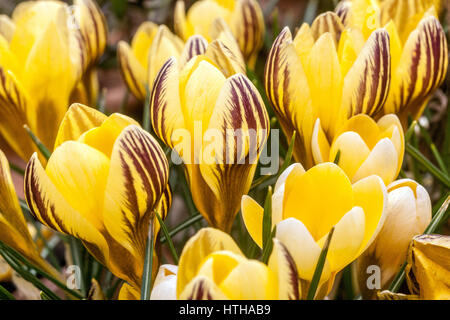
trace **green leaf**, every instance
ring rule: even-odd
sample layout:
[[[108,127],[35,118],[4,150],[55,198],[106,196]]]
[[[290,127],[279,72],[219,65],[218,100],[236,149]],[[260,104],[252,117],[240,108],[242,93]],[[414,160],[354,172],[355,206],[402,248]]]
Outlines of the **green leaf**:
[[[31,283],[37,288],[43,291],[50,297],[54,300],[60,300],[60,298],[55,294],[37,278],[37,277],[27,270],[23,268],[23,264],[16,260],[14,256],[10,254],[10,253],[3,244],[0,244],[0,253],[4,259],[22,278]]]
[[[265,247],[264,246],[262,257],[262,262],[267,264],[271,253],[273,248],[273,242],[272,240],[275,236],[276,232],[276,227],[275,225],[270,235],[269,241]]]
[[[411,138],[415,132],[415,127],[417,123],[417,122],[415,119],[411,124],[407,130],[405,134],[405,143],[408,143],[411,139]]]
[[[442,183],[447,187],[450,188],[450,177],[441,171],[433,164],[417,149],[410,144],[408,142],[406,145],[406,152],[409,154],[418,162],[424,167],[434,176]]]
[[[154,225],[153,220],[150,225],[150,230],[146,246],[146,251],[144,265],[142,278],[141,293],[141,300],[149,300],[151,292],[152,282],[153,259],[154,241]]]
[[[149,132],[150,132],[150,94],[151,94],[148,86],[146,86],[146,96],[144,104],[143,113],[143,118],[142,123],[143,129]]]
[[[172,237],[181,231],[186,229],[191,226],[197,222],[202,220],[203,218],[204,217],[200,214],[198,213],[187,219],[171,230],[169,232],[170,237]],[[160,240],[161,243],[163,243],[167,241],[167,238],[164,236],[162,236]]]
[[[334,164],[338,165],[340,158],[341,153],[340,148],[336,154],[335,158],[333,162],[334,162]]]
[[[0,286],[0,300],[16,300],[14,296],[1,285]]]
[[[35,270],[36,272],[46,278],[52,282],[57,286],[66,292],[70,295],[79,299],[83,299],[83,297],[80,293],[69,288],[53,276],[45,271],[29,262],[24,256],[10,247],[0,241],[0,253],[4,253],[8,255],[14,264],[19,267],[23,270],[21,264],[25,265],[29,269]],[[16,272],[20,273],[16,269]]]
[[[48,161],[49,157],[50,159],[51,153],[49,150],[41,141],[31,130],[31,129],[26,125],[23,126],[31,138],[32,140],[38,148],[41,153]]]
[[[170,235],[166,226],[164,222],[158,213],[156,211],[156,216],[160,225],[161,229],[167,240],[171,253],[176,265],[178,265],[179,258],[178,257],[176,250],[174,246]]]
[[[307,300],[313,300],[315,296],[324,267],[328,250],[335,228],[334,226],[329,233],[325,243],[321,251],[310,285],[307,295]]]
[[[53,300],[52,298],[48,296],[45,292],[41,291],[40,294],[41,300]]]

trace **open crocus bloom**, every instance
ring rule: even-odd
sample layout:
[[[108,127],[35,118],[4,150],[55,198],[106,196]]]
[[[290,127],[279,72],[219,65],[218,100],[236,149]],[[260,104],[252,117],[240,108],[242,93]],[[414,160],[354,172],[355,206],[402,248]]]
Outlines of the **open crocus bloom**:
[[[371,31],[383,25],[389,33],[392,76],[390,90],[382,112],[384,114],[397,113],[405,129],[407,125],[408,115],[417,120],[422,114],[424,109],[435,90],[439,87],[444,80],[447,73],[448,61],[448,51],[447,42],[444,31],[437,17],[436,9],[440,10],[441,6],[439,0],[414,0],[408,1],[386,0],[378,2],[371,0],[349,0],[341,3],[337,8],[337,12],[344,21],[345,25],[362,31],[367,39]]]
[[[381,289],[385,289],[392,280],[406,259],[407,251],[413,237],[423,233],[431,220],[431,212],[432,210],[430,198],[426,189],[411,179],[401,179],[392,183],[387,187],[388,195],[388,203],[386,213],[386,219],[378,235],[373,242],[357,261],[357,273],[360,288],[363,298],[372,298],[376,290],[371,290],[366,286],[368,276],[367,269],[370,265],[376,265],[380,267],[381,271]]]
[[[261,8],[256,0],[203,0],[195,2],[189,9],[186,15],[184,1],[180,0],[176,2],[174,21],[174,26],[176,31],[179,36],[186,40],[191,36],[196,34],[201,35],[209,41],[216,39],[217,35],[215,30],[215,26],[218,22],[227,24],[234,36],[246,61],[252,66],[256,63],[257,54],[263,43],[263,37],[265,30],[263,14]]]
[[[177,299],[201,300],[230,299],[234,300],[299,299],[299,284],[297,280],[298,275],[291,256],[284,245],[275,238],[273,250],[268,265],[256,260],[250,260],[245,257],[232,238],[227,234],[219,230],[211,228],[203,228],[187,242],[180,258],[177,279]]]
[[[276,238],[285,245],[295,262],[302,285],[302,290],[305,295],[311,280],[323,245],[332,227],[335,228],[330,244],[321,280],[324,285],[328,281],[317,294],[322,297],[332,286],[335,274],[358,257],[371,243],[378,233],[384,222],[387,202],[387,195],[386,188],[382,180],[377,176],[373,175],[360,180],[352,185],[349,179],[343,170],[333,163],[324,163],[317,165],[305,172],[302,166],[297,163],[287,168],[281,175],[276,184],[272,198],[272,223],[276,228]],[[245,195],[242,199],[242,214],[247,229],[255,242],[262,247],[262,233],[263,209],[256,201]]]
[[[35,217],[50,228],[79,238],[94,257],[110,269],[112,273],[128,282],[133,287],[140,288],[147,239],[150,225],[154,226],[155,238],[159,230],[157,222],[152,223],[156,212],[165,217],[172,197],[168,183],[168,163],[163,151],[154,138],[130,118],[119,114],[113,114],[107,117],[93,108],[75,104],[70,107],[61,124],[53,153],[44,169],[35,152],[28,164],[25,173],[25,196],[30,209]]]
[[[178,60],[172,57],[164,64],[154,83],[151,98],[151,121],[155,134],[179,155],[184,165],[186,175],[195,205],[211,226],[227,231],[231,229],[233,221],[239,209],[241,196],[249,191],[258,160],[269,133],[269,122],[267,112],[259,92],[249,79],[241,73],[233,74],[236,65],[221,62],[231,61],[227,59],[214,60],[205,54],[193,57],[180,69]]]
[[[390,72],[389,37],[386,29],[376,29],[366,42],[361,31],[344,27],[339,17],[334,12],[326,12],[315,19],[311,26],[304,23],[293,38],[289,28],[285,27],[275,41],[268,56],[265,69],[265,88],[284,133],[287,137],[291,137],[294,130],[298,133],[294,148],[294,158],[308,169],[314,164],[311,148],[311,139],[315,122],[320,117],[321,126],[327,138],[331,141],[345,121],[352,116],[361,113],[371,116],[376,115],[382,108],[389,90]]]
[[[36,148],[24,129],[22,125],[27,124],[47,147],[51,147],[54,143],[59,124],[67,110],[71,95],[84,76],[104,51],[106,44],[106,27],[103,15],[94,0],[75,0],[71,10],[66,3],[57,1],[28,1],[20,3],[15,9],[11,18],[1,14],[0,35],[0,118],[0,134],[20,157],[27,161]]]
[[[374,174],[380,176],[386,185],[395,180],[399,173],[402,165],[404,153],[404,137],[401,124],[397,116],[392,114],[384,116],[376,122],[371,117],[361,114],[353,117],[346,121],[344,125],[330,144],[321,126],[320,119],[316,119],[311,145],[314,159],[316,163],[328,162],[334,162],[339,151],[338,164],[344,171],[353,183],[361,179]]]

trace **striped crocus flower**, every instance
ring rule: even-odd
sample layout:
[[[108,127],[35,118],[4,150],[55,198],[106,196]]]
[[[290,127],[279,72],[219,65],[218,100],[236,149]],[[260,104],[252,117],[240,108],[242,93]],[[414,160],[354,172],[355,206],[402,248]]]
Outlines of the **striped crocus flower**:
[[[129,89],[137,99],[138,98],[142,103],[145,99],[147,94],[147,87],[151,91],[156,75],[165,62],[171,57],[180,59],[180,68],[196,55],[205,54],[223,69],[232,74],[239,72],[245,72],[245,64],[237,43],[228,27],[219,21],[215,25],[216,39],[210,43],[200,35],[196,35],[189,38],[185,43],[175,35],[171,33],[167,27],[163,25],[158,26],[151,22],[145,22],[138,29],[132,40],[131,45],[123,41],[119,42],[118,49],[118,59],[123,77]]]
[[[248,192],[257,165],[257,161],[268,136],[269,124],[268,115],[262,100],[257,90],[247,77],[240,73],[232,75],[221,72],[223,68],[214,63],[215,62],[207,54],[194,56],[181,70],[178,61],[172,57],[165,63],[156,78],[151,97],[151,120],[155,134],[179,155],[184,164],[186,175],[196,207],[211,225],[222,230],[230,231],[235,215],[239,209],[240,197]]]
[[[315,19],[311,26],[303,24],[293,39],[290,31],[286,26],[275,41],[269,54],[265,71],[265,86],[267,94],[273,105],[281,126],[286,136],[291,137],[294,130],[298,133],[294,150],[294,158],[308,168],[314,164],[311,147],[311,139],[315,122],[320,119],[321,126],[327,138],[332,141],[339,129],[349,117],[361,113],[371,116],[380,113],[388,94],[390,79],[389,37],[386,30],[380,29],[373,32],[366,42],[360,30],[346,29],[337,15],[332,12],[326,12]]]
[[[243,56],[250,66],[254,66],[259,51],[262,46],[265,29],[263,14],[261,8],[256,0],[203,0],[195,2],[186,13],[185,10],[185,4],[183,0],[178,0],[175,7],[174,26],[176,31],[179,36],[186,40],[192,35],[199,34],[205,37],[208,41],[212,41],[218,36],[215,27],[218,21],[222,21],[228,25],[238,43]]]
[[[383,114],[396,113],[399,117],[405,129],[409,118],[418,119],[422,114],[431,96],[444,80],[447,72],[448,62],[448,48],[444,31],[437,17],[441,4],[439,0],[417,0],[405,1],[385,0],[378,3],[365,0],[343,1],[337,8],[337,13],[344,18],[346,26],[362,30],[367,38],[371,30],[381,26],[385,27],[390,36],[391,72],[391,86],[387,100],[382,110]]]
[[[107,32],[103,14],[93,0],[75,0],[73,7],[59,1],[30,1],[20,3],[15,9],[11,17],[0,15],[0,135],[5,139],[15,152],[27,161],[36,148],[22,126],[26,123],[47,147],[51,147],[54,143],[59,124],[67,110],[70,99],[79,99],[82,92],[92,91],[91,81],[95,81],[95,71],[92,67],[103,52],[106,45]]]
[[[267,265],[259,261],[246,258],[232,238],[227,234],[214,228],[203,228],[186,243],[181,256],[176,278],[176,292],[178,300],[269,300],[295,300],[299,299],[300,290],[297,272],[294,261],[284,244],[274,238],[273,249]]]
[[[79,238],[92,255],[113,273],[134,288],[140,288],[141,279],[145,255],[145,249],[150,223],[155,217],[155,212],[165,217],[171,201],[171,195],[168,183],[168,163],[163,151],[154,138],[130,118],[119,114],[113,114],[107,117],[94,109],[81,105],[74,104],[68,110],[59,129],[55,148],[44,169],[35,152],[28,163],[25,174],[25,197],[32,214],[42,223],[55,230]],[[155,218],[155,238],[159,229]]]

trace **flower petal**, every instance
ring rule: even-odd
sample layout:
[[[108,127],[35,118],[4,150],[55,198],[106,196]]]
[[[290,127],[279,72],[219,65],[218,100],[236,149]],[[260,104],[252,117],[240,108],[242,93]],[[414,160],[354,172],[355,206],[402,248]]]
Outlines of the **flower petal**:
[[[153,137],[149,133],[132,124],[122,131],[114,144],[105,192],[103,218],[106,229],[113,238],[137,257],[145,256],[145,246],[148,233],[149,222],[154,216],[153,210],[160,199],[168,182],[168,163],[163,151]]]
[[[109,249],[104,237],[94,226],[90,221],[70,206],[46,174],[35,153],[30,160],[27,166],[24,179],[25,189],[25,197],[29,207],[34,217],[49,227],[61,232],[71,235],[80,239],[84,242],[89,250],[97,259],[103,263],[108,262]]]
[[[57,136],[55,141],[54,150],[64,142],[71,140],[77,140],[85,132],[93,128],[101,125],[107,118],[104,114],[100,112],[95,109],[78,103],[75,103],[70,106],[63,119],[60,125]]]
[[[276,231],[276,237],[287,249],[295,262],[298,272],[299,278],[310,281],[312,279],[317,263],[321,251],[321,247],[316,242],[308,230],[302,222],[294,218],[289,218],[278,223]],[[326,281],[330,276],[330,266],[327,260],[322,273],[321,281]]]
[[[302,175],[297,177],[292,174],[286,179],[284,202],[283,219],[293,217],[299,220],[303,223],[314,238],[318,240],[330,231],[331,227],[335,225],[344,215],[348,211],[353,208],[353,194],[351,184],[343,170],[333,163],[324,163],[315,166]]]
[[[292,257],[286,247],[278,240],[275,237],[273,240],[273,247],[271,255],[269,259],[268,265],[270,269],[274,271],[274,273],[278,275],[278,299],[283,300],[299,300],[301,297],[301,291],[299,287],[298,273],[296,265]]]
[[[356,172],[352,179],[352,183],[366,177],[375,174],[381,177],[386,185],[396,179],[397,173],[399,157],[395,148],[391,140],[384,138],[379,141],[371,151],[369,155]]]
[[[355,199],[355,206],[359,206],[364,210],[365,218],[365,231],[364,238],[360,250],[360,254],[370,245],[377,235],[382,227],[386,217],[387,195],[386,187],[380,177],[373,175],[356,182],[352,187]]]
[[[365,233],[365,215],[363,209],[360,207],[354,207],[342,217],[342,219],[335,225],[335,229],[331,240],[327,256],[327,260],[329,261],[332,272],[338,272],[358,257]],[[323,244],[328,234],[319,241]]]
[[[185,245],[179,261],[179,265],[177,281],[177,296],[179,297],[189,283],[196,276],[203,261],[208,255],[216,251],[225,250],[230,251],[236,254],[243,256],[241,251],[230,236],[228,234],[216,229],[210,228],[205,228],[200,230],[197,234],[190,238]]]
[[[247,195],[243,195],[241,203],[241,208],[242,216],[246,228],[252,238],[259,247],[262,248],[262,226],[264,210],[257,202]]]
[[[150,298],[150,300],[176,300],[176,283],[178,267],[177,266],[165,264],[160,266],[158,273],[154,282]]]
[[[353,65],[350,69],[345,77],[343,88],[343,96],[342,107],[348,109],[351,116],[361,113],[367,114],[371,116],[377,114],[383,107],[388,94],[390,81],[390,73],[389,36],[386,30],[381,29],[373,32],[362,49]]]

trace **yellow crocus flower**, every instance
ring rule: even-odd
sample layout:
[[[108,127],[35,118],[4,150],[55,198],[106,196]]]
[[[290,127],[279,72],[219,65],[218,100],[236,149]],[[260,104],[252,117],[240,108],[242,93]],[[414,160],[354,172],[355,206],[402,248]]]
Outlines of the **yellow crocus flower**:
[[[441,8],[441,2],[436,0],[411,0],[407,1],[387,0],[379,2],[373,0],[353,0],[342,3],[337,9],[338,14],[344,18],[346,26],[362,30],[366,37],[377,27],[384,26],[390,35],[391,73],[391,88],[382,112],[383,114],[396,113],[399,117],[405,129],[409,115],[414,119],[419,118],[435,90],[442,84],[447,73],[448,61],[448,50],[446,37],[443,29],[437,17],[437,13]]]
[[[366,42],[361,32],[357,30],[344,28],[340,18],[334,12],[326,12],[315,19],[311,26],[303,24],[293,39],[288,27],[284,28],[275,41],[269,54],[265,71],[265,86],[268,97],[271,101],[285,135],[291,137],[294,130],[298,133],[294,148],[294,158],[309,169],[314,163],[311,148],[311,139],[315,122],[319,118],[323,130],[328,140],[332,140],[347,118],[360,113],[375,115],[381,110],[388,94],[390,77],[389,35],[385,29],[379,29],[373,32]]]
[[[242,74],[233,74],[233,67],[227,75],[221,72],[227,68],[226,64],[218,64],[206,55],[197,55],[180,70],[178,61],[172,57],[164,64],[154,83],[151,99],[151,121],[156,135],[179,154],[184,164],[186,175],[195,205],[211,226],[224,230],[230,231],[235,216],[239,208],[241,196],[249,191],[256,167],[258,159],[269,133],[268,115],[263,102],[257,90],[247,77]]]
[[[213,300],[217,299],[250,300],[299,299],[299,283],[297,279],[297,272],[291,256],[286,248],[282,243],[275,239],[273,249],[268,265],[256,260],[250,260],[245,257],[234,241],[228,234],[213,228],[203,228],[186,243],[180,259],[177,276],[177,298],[181,300]]]
[[[370,117],[364,114],[359,114],[346,121],[340,131],[330,144],[321,126],[320,119],[317,119],[314,128],[311,147],[315,163],[332,162],[337,158],[339,152],[338,164],[344,171],[353,183],[361,179],[374,174],[380,176],[386,185],[395,180],[399,173],[402,165],[404,152],[404,137],[402,127],[398,118],[393,114],[384,116],[376,122]]]
[[[405,270],[407,275],[407,283],[410,290],[413,294],[417,294],[420,299],[431,300],[450,300],[450,263],[448,258],[450,254],[450,237],[443,235],[421,235],[413,238],[408,254],[407,265]]]
[[[432,210],[430,198],[426,189],[411,179],[402,179],[392,183],[387,187],[388,195],[388,202],[386,212],[386,219],[378,235],[373,242],[357,261],[356,267],[360,290],[364,298],[369,298],[373,296],[376,290],[372,290],[368,288],[367,281],[370,274],[367,270],[370,265],[375,265],[379,267],[381,272],[380,286],[383,290],[389,285],[400,268],[406,259],[408,248],[413,237],[423,233],[431,220],[431,212]]]
[[[329,248],[321,279],[321,286],[316,295],[320,298],[327,294],[333,285],[335,274],[359,257],[372,242],[383,225],[386,213],[387,195],[386,188],[382,180],[377,176],[373,175],[360,180],[352,185],[350,180],[342,169],[333,163],[323,163],[315,166],[305,172],[301,164],[295,163],[286,169],[280,176],[275,186],[272,198],[272,225],[277,227],[275,238],[285,245],[295,262],[303,291],[301,296],[305,297],[314,273],[321,250],[332,227],[335,227]],[[246,227],[255,242],[262,248],[262,233],[263,209],[258,203],[248,196],[243,196],[241,210]]]
[[[216,24],[216,39],[210,43],[200,35],[196,35],[189,38],[185,43],[175,35],[164,25],[158,26],[150,22],[145,22],[139,28],[132,40],[131,47],[124,41],[119,42],[118,49],[118,60],[120,64],[122,74],[131,92],[143,103],[147,94],[146,86],[151,91],[156,75],[163,65],[169,58],[174,57],[180,61],[180,68],[186,64],[190,59],[197,55],[205,54],[215,61],[220,65],[222,60],[224,70],[228,69],[233,70],[233,73],[240,72],[245,72],[245,64],[236,41],[226,25],[219,23]]]
[[[117,52],[121,71],[124,79],[128,87],[135,97],[144,102],[146,96],[147,86],[151,89],[155,76],[164,63],[172,56],[179,58],[183,49],[184,45],[183,41],[175,35],[164,25],[159,26],[151,22],[147,21],[140,25],[131,42],[131,46],[124,41],[119,41]]]
[[[53,145],[60,122],[66,112],[70,96],[84,74],[102,53],[106,43],[106,28],[103,15],[93,0],[75,0],[72,9],[65,3],[56,1],[29,1],[20,3],[15,9],[11,18],[3,15],[0,31],[0,133],[18,155],[27,161],[36,148],[22,126],[26,123],[48,148]]]
[[[217,38],[216,23],[226,23],[229,27],[234,36],[245,59],[252,68],[255,64],[258,52],[262,46],[265,29],[264,18],[261,8],[256,0],[201,0],[194,3],[189,9],[187,13],[185,11],[185,4],[183,0],[180,0],[176,2],[174,17],[174,24],[175,30],[180,37],[186,40],[191,36],[197,34],[202,35],[209,42]]]
[[[94,109],[81,105],[75,104],[70,107],[61,124],[53,153],[44,169],[35,152],[28,163],[25,174],[25,196],[30,209],[34,216],[44,224],[53,229],[80,239],[92,255],[119,277],[134,287],[140,288],[145,252],[145,247],[150,225],[156,212],[165,217],[171,201],[171,195],[168,183],[168,163],[163,151],[154,138],[140,127],[133,119],[120,114],[113,114],[107,117]],[[155,238],[160,228],[155,221]],[[155,273],[157,265],[155,261]]]
[[[24,216],[23,215],[13,183],[11,175],[8,160],[4,154],[0,149],[0,237],[0,241],[4,243],[15,250],[20,253],[36,266],[53,275],[59,277],[58,272],[46,261],[41,257],[38,248],[34,242],[30,233]],[[11,273],[5,264],[5,268],[2,267],[4,277],[12,274]]]

